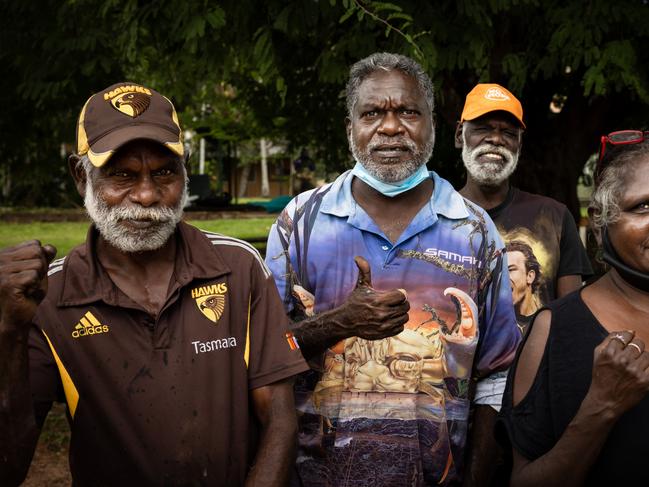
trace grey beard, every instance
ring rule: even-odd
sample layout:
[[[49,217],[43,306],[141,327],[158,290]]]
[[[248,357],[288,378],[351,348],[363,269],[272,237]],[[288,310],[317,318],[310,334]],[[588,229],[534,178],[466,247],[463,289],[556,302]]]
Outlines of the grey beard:
[[[487,186],[497,186],[509,178],[514,172],[517,166],[519,156],[519,152],[515,153],[503,147],[485,143],[479,145],[471,150],[468,148],[465,135],[463,130],[462,135],[463,143],[462,158],[465,168],[470,176],[479,184]],[[499,162],[480,162],[476,159],[481,155],[489,152],[500,154],[504,159],[504,164]]]
[[[86,180],[86,190],[84,200],[86,211],[101,235],[110,245],[125,253],[135,253],[156,250],[162,247],[173,234],[183,215],[183,210],[188,198],[186,184],[178,203],[175,207],[167,207],[149,208],[138,205],[125,204],[114,207],[109,207],[99,193],[95,193],[89,175]],[[129,219],[147,219],[155,222],[147,228],[138,229],[125,227],[121,222]]]
[[[431,135],[426,143],[420,148],[410,139],[403,137],[385,137],[379,136],[373,137],[367,147],[364,151],[360,151],[354,142],[353,134],[349,138],[349,147],[355,160],[361,164],[371,176],[385,183],[394,183],[405,180],[416,172],[420,167],[428,162],[432,155],[435,141],[434,132],[431,132]],[[407,147],[411,151],[412,157],[400,165],[385,165],[373,159],[372,150],[384,143],[399,143]]]

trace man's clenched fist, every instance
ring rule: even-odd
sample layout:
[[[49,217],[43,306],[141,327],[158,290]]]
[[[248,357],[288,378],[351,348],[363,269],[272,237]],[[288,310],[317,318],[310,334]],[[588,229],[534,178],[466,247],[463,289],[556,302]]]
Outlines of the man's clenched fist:
[[[30,323],[36,311],[38,305],[45,296],[47,289],[47,271],[50,263],[56,255],[56,249],[50,245],[43,245],[35,239],[0,251],[0,324],[5,330],[24,325]]]

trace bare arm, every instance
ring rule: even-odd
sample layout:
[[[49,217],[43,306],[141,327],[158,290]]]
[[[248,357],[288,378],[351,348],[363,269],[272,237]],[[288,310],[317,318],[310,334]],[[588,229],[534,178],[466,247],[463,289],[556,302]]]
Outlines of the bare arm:
[[[254,464],[249,473],[246,480],[246,487],[284,486],[288,483],[291,467],[294,463],[295,459],[297,427],[297,421],[294,403],[292,380],[286,380],[252,390],[252,397],[255,413],[261,424],[261,437]]]
[[[42,247],[38,241],[32,241],[0,251],[0,431],[4,433],[0,446],[0,484],[9,486],[18,485],[24,480],[35,448],[39,433],[35,421],[29,379],[28,340],[31,322],[39,302],[43,299],[47,288],[46,268],[57,251],[51,246]]]
[[[582,277],[579,275],[567,275],[557,278],[557,298],[562,297],[578,289],[582,286]]]
[[[372,340],[380,339],[395,335],[401,332],[408,319],[409,304],[405,292],[396,289],[389,291],[380,291],[372,288],[371,279],[371,273],[369,265],[362,257],[356,257],[355,261],[359,269],[358,281],[356,286],[347,299],[341,306],[295,323],[292,331],[298,340],[304,357],[308,359],[322,352],[343,339],[354,336]]]
[[[467,487],[472,486],[484,486],[491,485],[491,480],[494,474],[498,459],[503,455],[500,447],[496,441],[494,435],[494,430],[497,413],[491,406],[485,405],[476,405],[473,420],[469,436],[467,462],[464,477],[463,486]]]
[[[575,486],[582,485],[615,423],[622,414],[639,402],[649,389],[649,353],[624,345],[632,341],[644,351],[644,344],[634,337],[634,332],[622,331],[610,334],[594,351],[592,383],[574,418],[569,424],[560,439],[549,452],[533,461],[526,459],[513,448],[513,466],[511,485],[528,487],[552,485]],[[519,360],[514,381],[514,404],[520,402],[528,392],[536,375],[548,336],[551,313],[546,310],[538,316]],[[625,343],[614,337],[620,335]]]

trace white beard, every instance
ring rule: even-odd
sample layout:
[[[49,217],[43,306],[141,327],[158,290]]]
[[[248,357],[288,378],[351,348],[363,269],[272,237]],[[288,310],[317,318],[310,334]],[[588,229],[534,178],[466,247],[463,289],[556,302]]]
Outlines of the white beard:
[[[84,202],[86,211],[101,235],[109,244],[125,253],[135,253],[156,250],[162,247],[173,234],[183,215],[183,210],[187,202],[187,185],[185,184],[181,197],[175,207],[167,207],[149,208],[138,205],[126,204],[110,208],[102,198],[99,192],[95,193],[91,181],[91,177],[87,174]],[[122,220],[137,220],[146,219],[155,222],[148,227],[140,229],[129,227],[122,224]]]
[[[428,162],[432,156],[435,139],[434,128],[427,142],[420,148],[411,140],[405,137],[394,137],[374,136],[363,152],[354,143],[353,133],[348,137],[350,150],[355,160],[361,164],[371,176],[385,183],[394,183],[405,180],[416,172],[420,167]],[[372,149],[386,143],[398,143],[407,146],[413,156],[400,165],[386,165],[373,159]]]
[[[520,152],[515,153],[503,147],[485,143],[479,145],[471,150],[468,147],[464,131],[462,131],[463,146],[462,151],[462,158],[466,169],[469,175],[479,184],[489,186],[498,186],[510,177],[516,169]],[[478,162],[478,157],[486,153],[495,153],[503,156],[504,162]]]

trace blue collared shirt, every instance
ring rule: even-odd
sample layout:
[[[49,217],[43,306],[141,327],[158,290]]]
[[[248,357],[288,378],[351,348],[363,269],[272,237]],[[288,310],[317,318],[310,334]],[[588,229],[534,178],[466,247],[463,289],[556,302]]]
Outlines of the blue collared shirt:
[[[289,204],[273,226],[269,236],[266,261],[275,278],[287,312],[311,315],[339,307],[355,287],[358,273],[353,257],[363,256],[371,266],[373,287],[380,290],[405,289],[411,306],[405,330],[397,336],[371,342],[353,336],[328,350],[306,379],[296,385],[296,404],[301,413],[301,437],[311,439],[301,443],[297,469],[307,485],[315,485],[324,474],[333,485],[351,481],[340,464],[364,452],[379,462],[372,467],[377,485],[402,485],[413,476],[429,483],[461,478],[461,452],[465,444],[469,407],[469,380],[506,368],[513,358],[520,336],[515,321],[503,244],[491,219],[483,210],[462,198],[449,183],[431,171],[435,189],[429,202],[421,208],[394,245],[352,196],[352,174],[346,172],[329,185],[301,194]],[[324,450],[324,457],[310,450],[313,440]],[[390,468],[388,478],[381,469]]]

